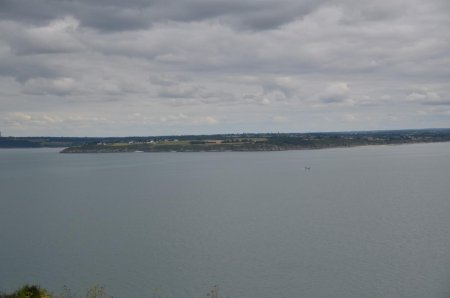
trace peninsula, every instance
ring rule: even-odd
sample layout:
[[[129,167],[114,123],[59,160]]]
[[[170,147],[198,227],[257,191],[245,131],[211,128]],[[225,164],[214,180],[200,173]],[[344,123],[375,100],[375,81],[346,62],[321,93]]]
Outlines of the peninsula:
[[[348,147],[371,145],[386,145],[439,142],[450,142],[450,129],[427,129],[425,130],[368,131],[364,132],[333,132],[311,133],[261,133],[239,134],[196,135],[149,137],[105,138],[99,139],[69,147],[60,152],[64,153],[102,153],[125,152],[195,152],[210,151],[214,152],[231,151],[275,151]]]

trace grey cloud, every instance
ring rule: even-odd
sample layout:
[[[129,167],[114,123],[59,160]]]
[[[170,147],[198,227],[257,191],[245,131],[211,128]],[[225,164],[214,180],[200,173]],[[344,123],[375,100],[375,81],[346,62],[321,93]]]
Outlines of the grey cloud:
[[[323,5],[330,5],[343,8],[344,12],[341,21],[345,23],[392,20],[405,14],[407,9],[411,7],[410,2],[405,0],[389,1],[385,0],[375,1],[337,0],[281,0],[277,1],[269,0],[249,0],[245,1],[229,0],[181,0],[173,1],[151,0],[110,1],[106,0],[97,1],[75,0],[35,0],[31,2],[27,0],[1,0],[0,5],[0,15],[1,19],[18,20],[33,24],[42,24],[54,19],[61,18],[68,15],[72,15],[81,21],[82,25],[106,31],[113,31],[145,29],[156,23],[171,21],[180,22],[196,22],[208,20],[216,20],[228,24],[233,27],[255,30],[261,30],[274,29],[308,15]],[[448,9],[448,3],[444,0],[435,0],[437,9]]]
[[[178,84],[180,85],[173,85],[169,87],[164,87],[160,88],[158,92],[158,96],[165,98],[190,98],[194,97],[198,94],[199,90],[199,87],[190,85],[184,85]]]
[[[163,99],[167,99],[168,100],[163,102],[172,106],[179,106],[209,104],[215,104],[226,105],[237,101],[237,96],[230,92],[221,90],[209,89],[204,86],[190,83],[177,83],[175,84],[160,86],[157,90],[157,96]]]
[[[268,78],[264,79],[261,83],[264,92],[268,93],[276,91],[283,93],[284,97],[289,96],[296,94],[298,89],[302,87],[301,82],[297,78],[290,76],[275,76],[277,77]]]
[[[64,14],[65,9],[64,8],[63,1],[59,1],[37,0],[32,2],[25,0],[2,0],[0,3],[0,18],[3,20],[8,20],[19,21],[27,23],[36,24],[40,24],[48,22],[48,21],[59,17]]]
[[[77,38],[76,33],[78,22],[76,19],[70,17],[66,17],[62,19],[55,20],[45,25],[37,27],[32,27],[22,26],[12,22],[3,22],[0,26],[0,38],[9,44],[12,51],[19,55],[47,54],[68,53],[82,50],[84,46],[81,41]]]
[[[110,7],[91,7],[78,15],[83,25],[90,27],[107,31],[112,31],[135,30],[146,28],[151,25],[151,21],[150,17],[140,10],[135,8],[128,8],[119,10],[115,7]]]
[[[54,80],[49,80],[40,78],[38,79],[30,79],[24,83],[24,93],[31,94],[44,95],[49,94],[62,95],[66,95],[70,94],[74,92],[77,86],[75,81],[71,78],[61,78]]]
[[[127,1],[122,3],[106,1],[80,1],[58,0],[36,0],[31,2],[26,0],[2,0],[0,3],[0,18],[8,20],[20,21],[27,24],[43,25],[52,20],[62,18],[66,16],[73,16],[81,21],[83,25],[107,31],[116,30],[125,30],[143,28],[148,26],[147,16],[143,15],[139,13],[140,9],[149,5],[150,2],[139,3],[143,1]]]
[[[235,27],[240,27],[245,29],[258,30],[262,30],[273,29],[307,15],[326,1],[322,0],[315,0],[293,1],[288,0],[276,1],[269,1],[203,1],[193,2],[194,5],[189,5],[190,9],[191,20],[211,19],[215,18],[228,23]]]
[[[38,24],[67,15],[72,15],[81,20],[83,25],[107,31],[128,30],[147,28],[155,23],[168,21],[189,22],[215,19],[229,23],[233,26],[259,30],[272,29],[308,14],[325,1],[321,0],[311,0],[295,1],[291,0],[273,1],[261,1],[253,0],[249,1],[223,0],[210,1],[202,0],[176,1],[142,1],[138,0],[126,1],[89,1],[37,0],[32,2],[25,0],[3,0],[0,4],[0,16],[4,19],[19,20],[30,23]]]
[[[57,77],[61,75],[61,71],[53,67],[39,61],[36,61],[32,59],[22,59],[14,57],[10,57],[9,59],[5,60],[0,59],[0,76],[12,77],[20,82],[24,82],[31,78],[37,77],[48,78],[53,78]]]
[[[327,95],[329,96],[324,96],[320,97],[321,102],[327,104],[335,103],[339,103],[345,100],[347,98],[342,95]]]
[[[344,10],[344,14],[342,18],[342,23],[347,24],[382,21],[391,21],[404,15],[409,6],[408,1],[402,0],[392,1],[388,0],[370,1],[347,0],[345,1],[332,1],[336,4],[341,6]]]
[[[323,91],[318,94],[317,99],[321,102],[326,104],[339,103],[346,101],[349,97],[350,89],[347,83],[345,82],[336,82],[338,83],[333,83],[328,85]]]
[[[437,100],[433,101],[430,101],[422,103],[425,105],[438,106],[448,106],[446,105],[450,106],[450,100]]]
[[[179,74],[150,74],[149,76],[149,80],[153,85],[160,86],[167,86],[165,87],[176,85],[180,83],[181,82],[187,82],[192,81],[190,78],[185,75]]]
[[[277,102],[281,102],[286,100],[286,95],[278,90],[274,90],[274,91],[255,93],[251,93],[245,94],[242,96],[246,103],[254,104],[264,106],[272,104]]]
[[[407,96],[408,100],[422,105],[437,106],[443,106],[450,105],[450,99],[446,98],[442,98],[440,94],[433,90],[424,89],[426,90],[418,90],[414,91]]]
[[[415,121],[418,109],[428,110],[428,120],[448,106],[450,67],[450,25],[448,0],[378,0],[322,0],[318,1],[276,0],[177,0],[173,1],[115,0],[0,0],[0,111],[15,112],[24,127],[40,124],[43,131],[52,127],[51,119],[67,119],[57,124],[67,128],[73,110],[83,119],[98,116],[105,128],[116,123],[130,130],[148,131],[147,121],[166,115],[166,124],[179,125],[180,130],[193,119],[198,119],[197,130],[207,118],[222,128],[270,130],[274,123],[284,123],[283,130],[349,128],[342,123],[374,128],[383,125],[387,113],[398,115],[395,125],[406,127]],[[24,115],[32,115],[34,119],[48,115],[46,126],[42,121],[25,121]],[[91,127],[79,128],[89,132],[96,130],[95,122],[86,121]],[[440,123],[450,123],[450,118],[441,113]],[[141,118],[122,119],[137,113],[143,114]],[[176,119],[169,115],[188,115]],[[352,106],[352,116],[348,112],[348,106]],[[221,115],[229,117],[225,122]],[[166,131],[162,124],[158,129]]]

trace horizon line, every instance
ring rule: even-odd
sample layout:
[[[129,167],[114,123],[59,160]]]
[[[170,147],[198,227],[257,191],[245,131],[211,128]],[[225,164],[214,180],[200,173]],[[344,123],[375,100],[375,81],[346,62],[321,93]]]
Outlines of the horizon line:
[[[66,136],[62,135],[58,136],[47,136],[43,135],[29,136],[13,136],[15,135],[3,136],[0,131],[0,138],[94,138],[131,138],[148,137],[152,137],[191,136],[205,136],[228,135],[249,135],[268,134],[272,135],[281,134],[279,135],[288,134],[309,134],[332,133],[361,133],[384,132],[407,131],[448,130],[450,130],[450,127],[445,128],[443,127],[438,127],[436,128],[415,128],[393,129],[384,129],[362,130],[353,130],[331,131],[321,131],[299,132],[252,132],[230,133],[225,133],[185,134],[173,134],[151,135],[144,135],[110,136]]]

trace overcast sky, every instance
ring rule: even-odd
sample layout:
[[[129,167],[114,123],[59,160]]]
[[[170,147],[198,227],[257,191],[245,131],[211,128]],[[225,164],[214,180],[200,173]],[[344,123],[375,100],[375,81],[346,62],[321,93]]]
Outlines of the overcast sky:
[[[3,135],[30,136],[107,136],[260,132],[295,132],[450,127],[450,0],[129,0],[128,0],[0,0],[0,130]]]

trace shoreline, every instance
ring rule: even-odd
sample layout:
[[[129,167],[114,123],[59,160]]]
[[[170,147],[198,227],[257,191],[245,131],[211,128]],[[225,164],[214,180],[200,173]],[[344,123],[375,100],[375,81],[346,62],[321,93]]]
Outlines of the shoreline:
[[[297,151],[322,150],[333,149],[347,149],[361,147],[368,147],[391,146],[411,145],[426,144],[449,143],[450,139],[446,141],[421,141],[415,142],[393,143],[371,144],[352,144],[337,146],[309,147],[298,147],[294,148],[289,146],[285,147],[279,146],[275,148],[263,148],[254,150],[247,148],[223,149],[213,149],[185,150],[187,149],[179,150],[160,150],[156,149],[150,150],[127,150],[130,148],[123,148],[120,150],[110,150],[103,148],[98,150],[93,148],[86,150],[79,148],[80,150],[71,147],[65,148],[58,152],[64,154],[91,154],[126,153],[205,153],[238,152],[274,152]]]
[[[151,152],[254,152],[327,149],[336,148],[347,148],[363,146],[395,145],[446,142],[450,142],[450,128],[444,129],[389,130],[383,131],[318,132],[312,133],[252,133],[230,134],[196,135],[148,136],[108,137],[0,137],[0,148],[7,148],[12,149],[53,148],[63,153],[111,153],[134,152],[138,153]]]

